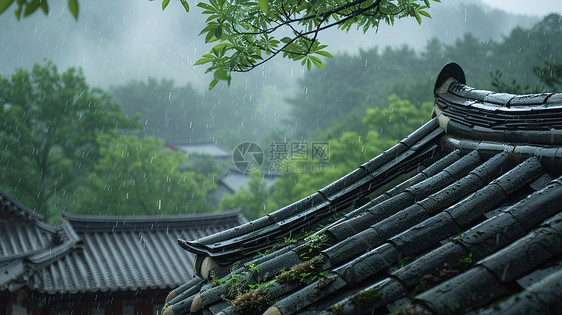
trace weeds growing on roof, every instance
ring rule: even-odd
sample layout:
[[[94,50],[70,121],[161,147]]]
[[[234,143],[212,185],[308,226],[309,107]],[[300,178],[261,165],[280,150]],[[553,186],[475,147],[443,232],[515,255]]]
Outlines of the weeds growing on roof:
[[[288,270],[281,270],[281,273],[276,277],[278,283],[300,282],[304,283],[309,284],[316,280],[320,277],[324,276],[329,272],[321,272],[318,268],[323,261],[322,255],[320,255],[308,260],[294,266]]]
[[[237,295],[235,299],[231,303],[233,309],[243,314],[261,314],[271,305],[271,301],[266,288],[262,286],[263,287],[256,287],[256,289],[250,290],[242,294]]]
[[[349,298],[350,302],[360,309],[365,308],[370,306],[381,298],[381,293],[376,290],[377,289],[372,288],[366,290],[357,292],[356,294]]]

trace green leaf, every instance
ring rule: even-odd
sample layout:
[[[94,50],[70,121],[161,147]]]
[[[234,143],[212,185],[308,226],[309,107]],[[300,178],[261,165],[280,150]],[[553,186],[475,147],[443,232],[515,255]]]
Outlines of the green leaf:
[[[228,80],[228,75],[227,71],[223,69],[219,69],[214,72],[214,75],[215,79],[226,80]]]
[[[315,52],[316,54],[329,58],[333,58],[333,55],[330,53],[326,51],[319,51]]]
[[[210,32],[214,32],[214,29],[219,25],[215,22],[210,22],[212,23],[208,23],[208,25],[204,28],[203,28],[199,34],[200,35]]]
[[[209,85],[209,90],[212,90],[216,85],[219,81],[218,79],[213,79]]]
[[[266,14],[267,14],[269,9],[269,5],[267,0],[258,0],[258,5],[261,11],[262,11]]]
[[[32,3],[28,3],[24,11],[24,17],[26,17],[30,15],[36,11],[39,8],[40,4],[40,0],[34,0],[30,2]]]
[[[217,39],[221,39],[223,29],[221,25],[219,25],[215,30],[214,35]]]
[[[291,42],[292,39],[288,37],[283,37],[285,38],[280,39],[280,41],[287,44],[287,43]]]
[[[421,25],[422,21],[420,16],[417,11],[414,11],[414,15],[419,25]]]
[[[419,10],[418,13],[429,18],[431,18],[431,15],[425,11]]]
[[[41,3],[41,7],[45,15],[47,15],[49,11],[48,4],[46,0],[42,0]]]
[[[214,31],[209,31],[205,38],[205,43],[208,43],[212,41],[214,35]]]
[[[317,57],[313,56],[309,56],[310,59],[315,66],[321,69],[323,69],[323,66],[321,60]]]
[[[220,16],[216,14],[214,14],[210,13],[212,12],[206,11],[202,13],[205,14],[205,12],[209,12],[208,14],[211,14],[206,20],[206,23],[208,23],[213,20],[216,19],[218,19]]]
[[[194,64],[195,65],[201,65],[212,61],[211,59],[207,58],[201,58],[197,60]]]
[[[206,3],[201,2],[197,4],[197,6],[203,9],[208,10],[214,12],[216,12],[215,8],[210,5]]]
[[[308,58],[304,60],[306,60],[307,69],[310,71],[312,67],[312,64],[310,59]]]
[[[0,0],[0,14],[4,12],[14,1],[15,0]]]
[[[76,20],[77,18],[78,20],[78,14],[79,8],[77,0],[69,0],[68,3],[68,7],[70,11]]]
[[[165,9],[168,5],[170,1],[171,0],[163,0],[162,3],[162,10],[166,10]]]
[[[182,5],[186,11],[187,12],[189,12],[190,8],[188,3],[187,0],[180,0],[180,1]]]

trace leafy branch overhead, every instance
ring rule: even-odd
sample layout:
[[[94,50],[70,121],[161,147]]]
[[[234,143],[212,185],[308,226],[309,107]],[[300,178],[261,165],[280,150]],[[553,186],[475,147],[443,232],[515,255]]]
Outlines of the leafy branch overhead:
[[[220,80],[231,81],[231,72],[247,72],[279,55],[301,63],[310,70],[313,65],[319,68],[323,67],[320,57],[333,57],[318,40],[318,35],[321,31],[334,27],[346,31],[354,27],[365,32],[372,28],[377,29],[381,23],[392,25],[397,18],[413,17],[421,24],[422,16],[431,17],[426,11],[430,6],[430,0],[358,0],[354,1],[296,0],[260,0],[256,1],[246,0],[209,0],[209,2],[200,2],[196,5],[203,9],[203,14],[207,16],[206,25],[199,35],[205,36],[205,43],[214,43],[213,47],[197,61],[196,65],[208,64],[207,72],[213,72],[214,79],[209,88],[214,87]]]
[[[343,31],[349,31],[353,26],[365,32],[371,29],[377,30],[382,22],[392,26],[396,19],[414,17],[418,23],[422,23],[422,16],[430,17],[426,10],[430,8],[430,1],[440,2],[440,0],[266,0],[209,0],[196,4],[207,18],[205,26],[199,34],[205,37],[204,42],[215,45],[194,64],[199,65],[208,65],[206,72],[213,72],[213,80],[208,87],[212,88],[220,81],[231,82],[231,72],[247,72],[279,55],[299,62],[309,70],[314,66],[323,68],[321,57],[333,57],[318,40],[319,32],[335,27]],[[46,14],[48,9],[46,0],[18,0],[16,14],[18,18],[23,10],[25,17],[41,7]],[[78,7],[77,0],[69,0],[68,6],[74,16],[78,17]],[[15,0],[0,0],[0,14],[7,9]],[[188,13],[190,8],[187,0],[180,0],[181,4]],[[162,0],[162,10],[168,7],[170,0]]]
[[[40,8],[46,16],[49,12],[48,0],[0,0],[0,14],[7,10],[15,1],[16,5],[16,9],[14,12],[17,19],[19,20],[23,13],[23,17],[27,17],[35,12]],[[79,9],[78,0],[68,0],[67,5],[69,10],[76,20],[78,17],[78,13]]]

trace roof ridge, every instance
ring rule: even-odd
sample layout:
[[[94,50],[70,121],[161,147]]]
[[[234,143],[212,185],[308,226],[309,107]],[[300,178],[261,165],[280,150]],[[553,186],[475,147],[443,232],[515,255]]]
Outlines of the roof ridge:
[[[98,230],[120,231],[133,230],[140,228],[165,229],[175,226],[179,228],[184,228],[188,225],[193,225],[197,226],[201,222],[208,222],[213,219],[216,224],[223,224],[235,222],[242,223],[242,209],[240,208],[218,213],[207,213],[192,215],[153,216],[98,216],[74,214],[66,212],[62,215],[63,219],[71,225],[75,231],[79,232],[85,230],[89,231]]]
[[[44,221],[44,216],[30,209],[26,206],[16,200],[7,193],[0,189],[0,204],[5,206],[9,210],[13,211],[17,209],[19,210],[19,213],[15,213],[18,215],[25,218],[37,221]]]
[[[458,80],[459,77],[464,77],[462,70],[449,64],[441,72],[434,91],[435,98],[434,115],[438,117],[441,128],[451,135],[468,139],[545,145],[553,145],[562,144],[562,93],[548,93],[519,95],[475,89]]]

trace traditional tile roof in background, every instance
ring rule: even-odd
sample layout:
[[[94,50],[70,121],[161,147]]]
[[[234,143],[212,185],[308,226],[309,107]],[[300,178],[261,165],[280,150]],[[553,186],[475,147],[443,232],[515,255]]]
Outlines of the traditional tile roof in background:
[[[223,175],[217,180],[217,185],[222,186],[231,193],[235,193],[237,191],[242,188],[249,188],[249,183],[250,177],[248,173],[243,172],[237,169],[231,168]],[[270,189],[274,186],[275,181],[282,175],[280,174],[271,173],[267,173],[262,176],[265,182],[265,188]]]
[[[208,198],[216,207],[224,197],[235,194],[239,189],[248,189],[250,182],[250,174],[234,168],[231,168],[216,181],[217,187],[208,196]],[[264,182],[264,189],[273,189],[275,182],[281,175],[276,173],[268,173],[261,175]]]
[[[397,311],[444,314],[472,312],[495,313],[523,312],[562,313],[562,114],[562,94],[550,93],[521,96],[475,90],[467,86],[463,71],[457,64],[449,64],[441,72],[436,82],[434,118],[395,146],[317,193],[255,221],[194,241],[178,240],[182,247],[196,255],[196,278],[175,289],[168,298],[164,314],[182,314],[192,312],[231,314],[235,313],[278,314],[314,313],[331,314],[383,313]]]
[[[24,287],[41,293],[54,294],[126,290],[135,290],[151,288],[173,288],[193,277],[193,256],[175,245],[177,238],[196,239],[237,226],[245,222],[240,210],[223,213],[188,216],[164,217],[96,217],[65,214],[61,225],[55,228],[50,227],[36,217],[27,220],[3,215],[0,224],[1,253],[0,258],[0,289],[14,292]],[[4,204],[1,212],[14,211]],[[19,204],[20,212],[29,211]]]
[[[232,152],[230,152],[220,145],[213,141],[169,141],[164,145],[170,148],[184,152],[187,155],[194,153],[203,154],[207,154],[214,158],[221,159],[232,159]]]
[[[24,267],[23,260],[41,252],[50,245],[51,241],[56,233],[55,229],[44,223],[42,216],[28,209],[0,190],[0,288],[5,287],[12,281],[24,272]]]

